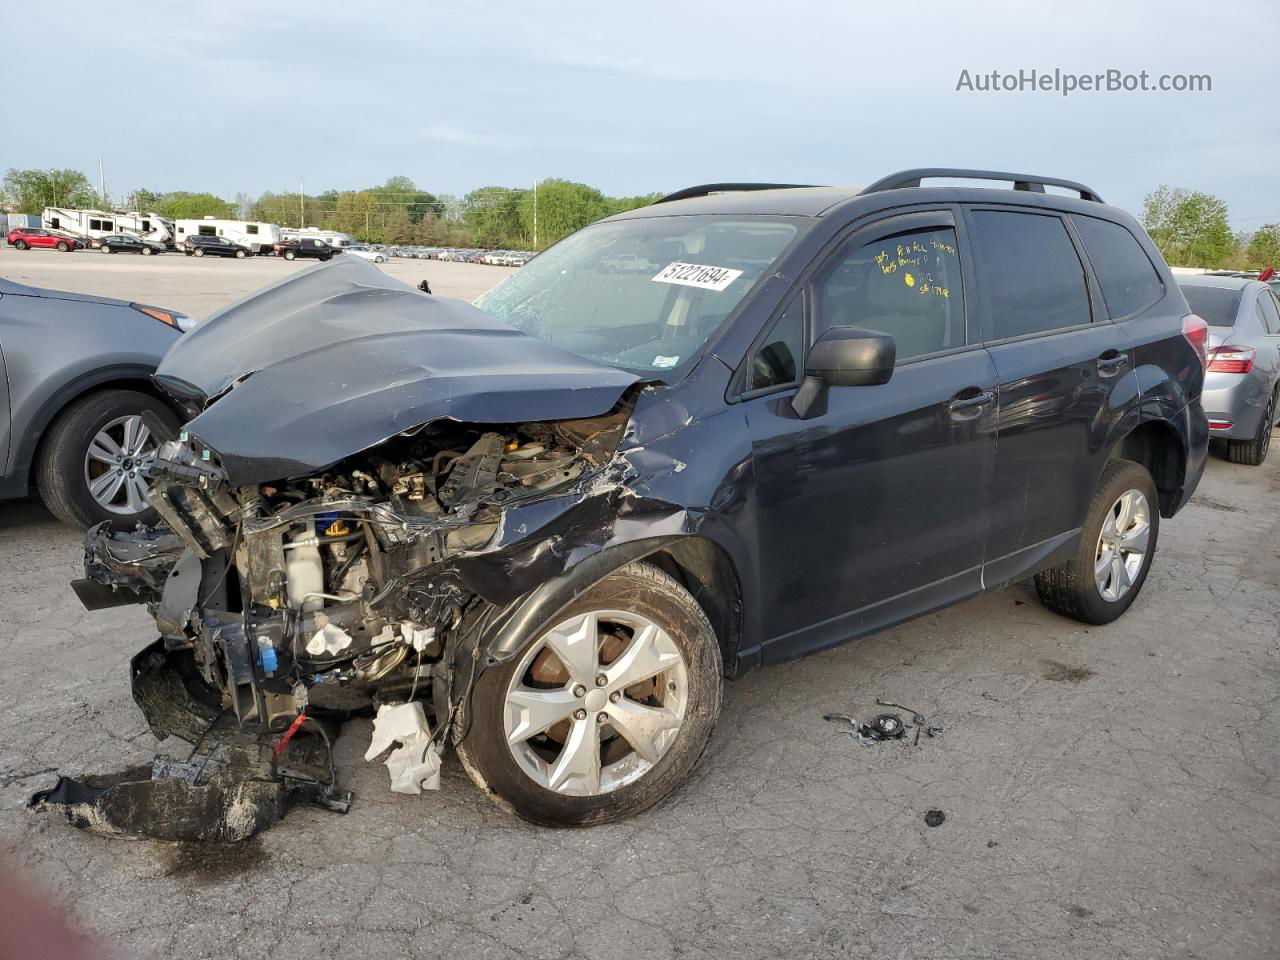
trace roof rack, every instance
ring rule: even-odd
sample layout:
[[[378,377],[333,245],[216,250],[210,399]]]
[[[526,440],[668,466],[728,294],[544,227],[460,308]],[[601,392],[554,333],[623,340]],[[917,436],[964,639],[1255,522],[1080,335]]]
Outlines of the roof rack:
[[[929,178],[997,180],[995,181],[1012,181],[1014,190],[1045,194],[1045,186],[1057,186],[1078,192],[1081,199],[1101,203],[1102,199],[1094,190],[1078,182],[1063,179],[997,171],[950,168],[919,168],[901,171],[882,178],[860,192],[866,194],[894,189],[920,187],[922,179]]]
[[[713,193],[753,191],[776,189],[796,189],[814,186],[807,184],[765,183],[711,183],[686,188],[659,198],[655,203],[662,203],[691,198],[707,196]]]

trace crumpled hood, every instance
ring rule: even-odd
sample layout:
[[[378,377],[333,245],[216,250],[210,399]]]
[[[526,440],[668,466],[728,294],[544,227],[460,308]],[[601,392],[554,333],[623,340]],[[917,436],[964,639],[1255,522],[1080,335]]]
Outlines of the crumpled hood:
[[[637,376],[568,353],[492,318],[463,301],[428,295],[393,279],[365,260],[343,257],[297,273],[229,306],[180,339],[160,363],[155,379],[171,392],[208,404],[186,427],[193,436],[219,454],[232,485],[245,485],[313,473],[392,436],[440,418],[477,423],[507,423],[598,416],[612,409]]]

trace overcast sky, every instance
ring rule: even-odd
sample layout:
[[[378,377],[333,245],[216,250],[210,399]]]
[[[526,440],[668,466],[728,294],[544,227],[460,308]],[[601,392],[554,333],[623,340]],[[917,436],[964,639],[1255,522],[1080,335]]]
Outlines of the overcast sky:
[[[619,196],[725,179],[861,185],[900,167],[945,165],[1009,169],[1083,180],[1109,200],[1136,212],[1145,193],[1160,183],[1208,191],[1226,199],[1237,228],[1280,219],[1280,129],[1272,99],[1280,84],[1270,2],[1061,3],[1053,16],[1026,2],[893,3],[726,0],[613,4],[544,0],[435,3],[178,3],[143,0],[100,4],[0,3],[7,81],[0,102],[0,167],[73,167],[95,175],[101,155],[113,197],[136,188],[234,193],[296,190],[301,175],[309,192],[369,186],[401,173],[431,191],[462,194],[482,184],[523,185],[548,175],[580,180]],[[1211,74],[1211,93],[957,93],[959,73],[1055,68],[1080,73],[1104,71]]]

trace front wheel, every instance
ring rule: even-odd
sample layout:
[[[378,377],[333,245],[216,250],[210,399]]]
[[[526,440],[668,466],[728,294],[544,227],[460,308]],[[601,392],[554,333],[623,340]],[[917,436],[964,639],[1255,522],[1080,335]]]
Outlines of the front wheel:
[[[193,256],[198,257],[202,257],[206,254],[203,248],[196,248],[193,252]]]
[[[1059,614],[1087,623],[1103,625],[1121,616],[1134,601],[1144,584],[1156,549],[1160,522],[1158,494],[1149,471],[1133,461],[1118,460],[1106,465],[1086,518],[1076,555],[1063,565],[1038,573],[1035,579],[1038,596],[1045,605]]]
[[[14,244],[15,248],[19,250],[24,250],[28,249],[28,245],[26,241],[21,240],[17,240]]]
[[[1253,438],[1246,440],[1229,439],[1227,452],[1229,461],[1238,464],[1256,466],[1261,465],[1267,457],[1275,420],[1275,410],[1276,398],[1274,393],[1261,419],[1258,430]]]
[[[296,257],[295,251],[290,250],[285,252],[284,257],[287,261],[293,261]]]
[[[143,247],[141,251],[142,255],[147,256],[152,255],[154,251],[149,247]]]
[[[100,246],[99,249],[102,254],[110,255],[112,252],[111,246],[103,244],[105,245]]]
[[[567,607],[513,659],[485,670],[472,692],[465,733],[456,746],[467,773],[497,803],[531,822],[551,826],[591,825],[624,819],[655,805],[684,780],[704,752],[720,709],[722,682],[721,651],[711,625],[693,597],[673,577],[645,563],[632,563],[606,576]]]
[[[246,255],[245,250],[238,250],[234,252],[237,259],[244,259]]]
[[[69,252],[70,248],[66,242],[59,241],[56,245],[56,249],[60,252]]]

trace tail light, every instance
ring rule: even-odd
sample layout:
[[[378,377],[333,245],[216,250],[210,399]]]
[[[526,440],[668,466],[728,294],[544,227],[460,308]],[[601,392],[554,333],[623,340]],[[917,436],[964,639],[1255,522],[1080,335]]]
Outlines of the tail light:
[[[1207,366],[1207,355],[1208,325],[1202,318],[1195,314],[1188,314],[1182,320],[1182,332],[1184,337],[1193,348],[1200,359],[1202,369]]]
[[[1250,347],[1220,346],[1209,351],[1207,371],[1212,372],[1238,374],[1246,374],[1250,372],[1254,363],[1255,349]]]

